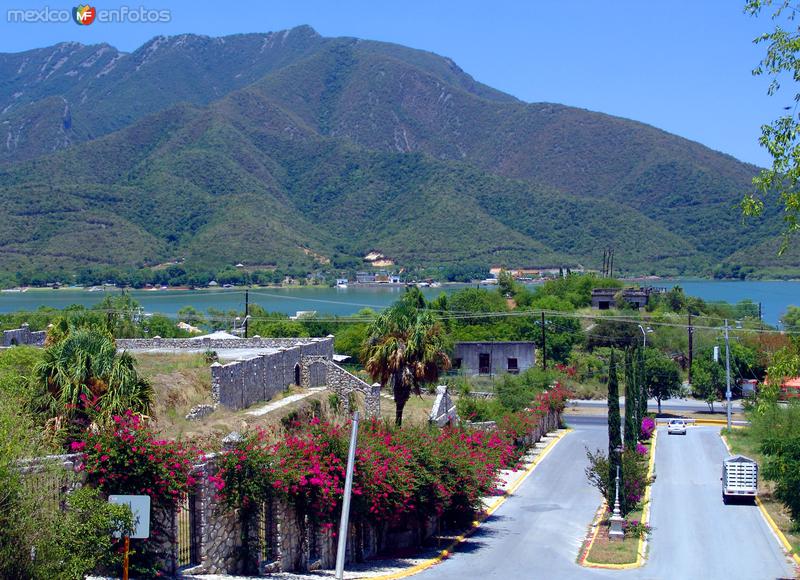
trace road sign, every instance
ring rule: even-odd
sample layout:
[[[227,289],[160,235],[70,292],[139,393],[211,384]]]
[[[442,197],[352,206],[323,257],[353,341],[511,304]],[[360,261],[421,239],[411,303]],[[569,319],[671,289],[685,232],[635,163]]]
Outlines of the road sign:
[[[149,537],[150,525],[150,509],[151,507],[150,496],[144,495],[109,495],[109,502],[116,504],[125,504],[129,506],[133,515],[134,525],[134,530],[130,537],[137,539],[144,539]],[[120,534],[115,534],[118,538]]]

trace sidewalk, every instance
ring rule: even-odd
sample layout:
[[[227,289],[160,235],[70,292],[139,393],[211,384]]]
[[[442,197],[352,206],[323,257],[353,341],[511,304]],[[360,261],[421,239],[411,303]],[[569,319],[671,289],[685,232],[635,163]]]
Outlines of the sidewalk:
[[[323,386],[318,388],[311,388],[304,392],[288,396],[277,401],[272,402],[253,410],[245,412],[246,414],[254,416],[261,416],[305,398],[326,389]]]
[[[375,580],[388,576],[399,577],[416,573],[412,569],[431,564],[441,556],[442,551],[473,530],[463,530],[459,536],[457,531],[450,535],[433,537],[429,542],[433,545],[421,549],[414,557],[375,560],[359,563],[346,564],[345,579],[370,578]],[[568,432],[568,429],[559,429],[543,437],[541,441],[535,444],[521,460],[521,469],[501,471],[497,495],[481,498],[486,513],[491,513],[504,503],[531,473],[538,462],[537,458]],[[334,578],[335,570],[321,570],[316,572],[300,573],[272,573],[269,577],[291,580],[318,580],[322,578]],[[199,580],[255,580],[264,576],[242,576],[210,574],[208,575],[188,575],[183,577]]]

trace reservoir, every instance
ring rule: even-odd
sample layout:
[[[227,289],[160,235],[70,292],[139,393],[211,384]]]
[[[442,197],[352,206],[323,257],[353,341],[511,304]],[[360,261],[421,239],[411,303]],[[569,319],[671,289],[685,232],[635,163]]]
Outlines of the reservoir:
[[[292,314],[302,310],[315,311],[322,315],[351,315],[364,308],[379,310],[397,300],[404,290],[402,286],[370,287],[352,285],[346,288],[312,287],[272,288],[254,288],[249,290],[250,302],[271,311]],[[670,288],[679,284],[688,295],[696,296],[708,301],[725,301],[734,303],[747,299],[762,304],[764,322],[775,326],[789,304],[800,306],[800,281],[730,281],[687,279],[683,280],[654,280],[651,285]],[[146,312],[175,316],[183,306],[192,306],[203,313],[211,309],[244,311],[245,295],[244,288],[197,290],[131,290],[130,295],[143,306]],[[0,312],[32,311],[43,305],[61,309],[72,304],[90,306],[102,300],[107,293],[120,291],[112,289],[91,292],[83,289],[31,289],[26,292],[0,292]],[[426,298],[436,297],[442,292],[452,292],[465,285],[448,285],[440,288],[422,288]]]

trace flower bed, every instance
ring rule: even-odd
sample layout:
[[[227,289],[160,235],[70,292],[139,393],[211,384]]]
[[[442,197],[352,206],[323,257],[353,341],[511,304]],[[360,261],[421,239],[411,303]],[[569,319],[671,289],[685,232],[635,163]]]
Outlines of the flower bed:
[[[643,443],[638,443],[634,451],[627,451],[623,461],[623,467],[630,462],[636,462],[637,466],[635,470],[647,474],[642,477],[637,476],[633,482],[623,476],[623,485],[631,509],[624,518],[623,529],[625,535],[623,541],[611,540],[608,534],[612,498],[599,510],[591,532],[580,552],[579,564],[590,567],[635,567],[641,565],[644,552],[644,543],[651,531],[649,524],[648,488],[652,481],[653,458],[655,451],[655,437],[649,438]],[[600,472],[608,473],[608,463],[598,465]],[[590,480],[596,487],[601,482],[590,476]],[[599,455],[589,453],[590,461]],[[644,427],[641,436],[646,436]]]

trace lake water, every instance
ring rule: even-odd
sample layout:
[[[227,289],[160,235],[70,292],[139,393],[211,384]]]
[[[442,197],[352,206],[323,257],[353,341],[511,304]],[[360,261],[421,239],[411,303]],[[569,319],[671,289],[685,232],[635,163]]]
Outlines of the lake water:
[[[800,306],[800,281],[732,281],[687,279],[670,281],[654,281],[654,286],[671,288],[676,285],[680,285],[687,295],[695,296],[708,301],[723,301],[731,303],[736,303],[748,299],[756,303],[761,303],[763,320],[770,325],[777,325],[789,305]]]
[[[300,310],[314,310],[321,314],[349,315],[363,308],[382,309],[398,299],[405,288],[399,287],[351,287],[345,289],[316,287],[250,289],[250,301],[263,307],[267,310],[292,314]],[[733,303],[746,299],[762,303],[764,321],[775,326],[789,304],[800,305],[800,281],[728,281],[687,279],[687,280],[654,281],[652,285],[670,288],[678,283],[688,294],[712,301],[725,301]],[[132,297],[142,304],[146,312],[165,314],[173,317],[181,307],[190,305],[204,312],[211,307],[223,310],[235,309],[244,311],[245,292],[238,288],[194,291],[171,290],[167,291],[137,290],[131,292]],[[62,289],[58,290],[30,290],[26,292],[0,292],[0,312],[31,311],[42,305],[63,308],[72,304],[93,305],[104,298],[104,291],[89,292],[85,290]],[[436,297],[441,291],[450,292],[464,286],[446,286],[442,288],[422,289],[427,298]]]

